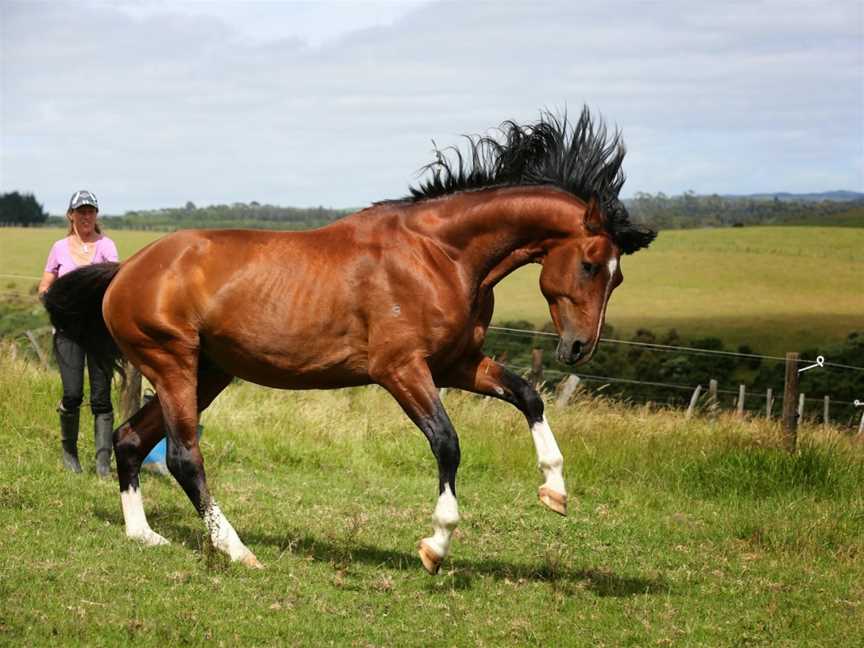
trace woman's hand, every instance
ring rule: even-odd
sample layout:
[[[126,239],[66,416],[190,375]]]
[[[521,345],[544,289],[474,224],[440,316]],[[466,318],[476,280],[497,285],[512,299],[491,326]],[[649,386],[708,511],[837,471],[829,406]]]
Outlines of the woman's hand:
[[[44,304],[45,299],[45,295],[50,287],[56,279],[57,277],[54,273],[48,272],[44,272],[39,284],[37,291],[38,295],[40,301]]]

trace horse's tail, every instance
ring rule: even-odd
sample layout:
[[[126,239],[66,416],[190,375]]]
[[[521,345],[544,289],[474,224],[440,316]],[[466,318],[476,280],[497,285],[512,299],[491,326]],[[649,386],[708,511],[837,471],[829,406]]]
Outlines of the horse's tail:
[[[83,266],[59,278],[52,283],[45,296],[44,303],[52,324],[56,331],[76,342],[92,355],[109,371],[116,369],[122,371],[120,360],[122,355],[106,326],[102,311],[102,304],[105,293],[109,285],[119,271],[120,264],[115,262],[107,262]]]

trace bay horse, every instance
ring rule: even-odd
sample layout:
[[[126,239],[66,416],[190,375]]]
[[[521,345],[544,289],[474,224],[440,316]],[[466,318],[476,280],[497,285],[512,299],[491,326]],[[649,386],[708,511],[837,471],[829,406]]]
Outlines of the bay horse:
[[[625,180],[621,166],[626,152],[618,130],[608,136],[605,125],[585,108],[576,122],[544,111],[536,123],[505,122],[494,135],[467,137],[467,155],[456,148],[436,152],[436,159],[424,169],[429,175],[403,199],[380,202],[319,229],[297,232],[233,230],[182,230],[155,241],[123,263],[86,266],[55,281],[45,299],[54,326],[86,345],[106,364],[124,356],[154,385],[158,395],[116,430],[113,439],[126,535],[151,546],[169,542],[146,522],[139,480],[140,465],[153,446],[166,435],[170,439],[167,466],[203,519],[213,545],[231,558],[253,568],[262,565],[242,541],[209,492],[196,432],[199,415],[235,377],[266,386],[285,389],[327,389],[376,384],[387,390],[428,440],[438,465],[438,497],[432,518],[433,534],[420,540],[419,555],[425,570],[435,575],[447,553],[458,520],[456,477],[461,455],[457,434],[439,397],[438,387],[458,388],[508,401],[526,416],[544,481],[538,490],[541,503],[564,516],[567,503],[561,452],[545,417],[543,400],[529,383],[483,354],[484,339],[493,313],[493,288],[502,278],[526,263],[542,263],[539,283],[559,337],[557,359],[572,364],[586,362],[595,352],[611,292],[623,281],[620,257],[648,245],[656,233],[633,224],[618,194]]]

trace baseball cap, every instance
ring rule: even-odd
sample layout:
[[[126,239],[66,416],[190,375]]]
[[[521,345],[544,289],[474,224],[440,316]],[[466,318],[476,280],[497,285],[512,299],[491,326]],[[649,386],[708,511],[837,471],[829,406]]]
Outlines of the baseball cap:
[[[69,205],[69,209],[73,210],[85,205],[94,206],[98,211],[99,207],[98,202],[94,194],[85,190],[78,190],[72,196]]]

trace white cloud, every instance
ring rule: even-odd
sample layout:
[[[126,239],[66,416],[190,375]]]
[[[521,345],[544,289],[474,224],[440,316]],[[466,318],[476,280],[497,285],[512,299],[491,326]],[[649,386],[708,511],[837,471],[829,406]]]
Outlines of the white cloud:
[[[482,131],[506,119],[531,120],[542,107],[579,109],[584,101],[622,128],[629,148],[627,193],[649,191],[743,192],[781,190],[863,189],[864,95],[861,6],[854,2],[822,6],[755,4],[698,6],[663,3],[615,3],[585,7],[572,3],[443,3],[400,5],[393,3],[259,3],[41,4],[12,2],[2,3],[2,93],[0,175],[2,188],[34,191],[53,213],[62,210],[71,191],[86,186],[99,193],[107,212],[181,204],[242,201],[353,206],[404,194],[417,169],[428,160],[433,137],[439,145],[456,144],[458,133]]]

